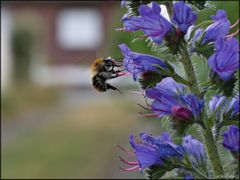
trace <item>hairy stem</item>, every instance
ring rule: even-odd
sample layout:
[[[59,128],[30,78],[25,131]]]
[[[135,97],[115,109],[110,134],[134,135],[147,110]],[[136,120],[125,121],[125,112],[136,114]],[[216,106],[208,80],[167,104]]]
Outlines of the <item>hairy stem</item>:
[[[181,61],[183,65],[185,71],[186,77],[188,80],[188,84],[190,91],[194,93],[195,95],[200,96],[200,91],[197,84],[197,81],[193,66],[193,65],[190,58],[189,54],[186,47],[187,46],[186,43],[184,43],[181,45],[180,52],[182,57]]]
[[[223,178],[224,176],[223,170],[219,154],[213,134],[210,127],[207,126],[207,123],[204,123],[204,121],[202,122],[205,124],[205,128],[202,129],[202,134],[204,141],[204,142],[208,157],[209,157],[214,176],[216,178]],[[188,80],[188,84],[190,91],[199,97],[201,96],[200,90],[199,90],[196,77],[192,63],[188,52],[186,43],[185,42],[181,45],[180,52],[180,53],[182,57],[181,61],[184,67],[185,72],[187,80]],[[206,112],[207,111],[203,111],[203,113],[206,113],[202,116],[206,119],[208,119]]]

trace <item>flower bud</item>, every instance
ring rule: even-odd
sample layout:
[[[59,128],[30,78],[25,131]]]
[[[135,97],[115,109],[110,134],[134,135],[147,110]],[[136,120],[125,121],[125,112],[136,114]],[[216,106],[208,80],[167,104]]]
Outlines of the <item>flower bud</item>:
[[[232,126],[229,126],[229,130],[225,131],[223,135],[224,138],[222,144],[226,149],[230,150],[232,154],[236,157],[239,157],[240,145],[240,139],[239,137],[240,131],[238,127],[234,125],[230,125]]]
[[[184,107],[180,106],[173,106],[172,109],[172,114],[174,119],[181,122],[185,122],[192,119],[193,117],[193,116],[192,112],[188,109]]]

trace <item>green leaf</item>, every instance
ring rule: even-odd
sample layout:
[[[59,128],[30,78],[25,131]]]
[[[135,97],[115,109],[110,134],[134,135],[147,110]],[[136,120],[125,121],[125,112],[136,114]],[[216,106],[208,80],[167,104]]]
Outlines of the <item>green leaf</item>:
[[[179,63],[178,60],[178,59],[177,55],[172,53],[171,49],[166,46],[166,42],[164,40],[160,45],[153,43],[155,42],[150,41],[148,44],[148,45],[151,49],[152,51],[156,53],[159,58],[165,61],[167,61],[173,63]]]
[[[139,6],[143,4],[147,4],[151,2],[151,0],[143,0],[133,1],[129,0],[126,5],[127,11],[129,15],[137,16],[139,15],[138,10]]]
[[[143,4],[147,4],[146,5],[152,2],[152,0],[129,0],[126,5],[127,11],[129,14],[130,15],[138,16],[139,15],[138,10],[139,6]],[[156,0],[154,1],[160,4],[167,5],[169,4],[169,1],[171,2],[171,0],[160,0]]]
[[[224,96],[229,97],[233,96],[233,95],[237,95],[236,91],[235,94],[234,94],[234,90],[235,86],[238,86],[237,82],[236,84],[237,78],[238,77],[234,76],[230,80],[226,81],[221,80],[217,74],[218,73],[216,73],[212,71],[210,71],[210,76],[212,84],[212,85],[211,89],[216,90],[218,90],[217,94],[218,93],[223,93]]]
[[[228,120],[223,122],[223,125],[226,126],[231,125],[235,125],[239,127],[240,126],[239,123],[239,115],[238,118],[237,118],[234,120]]]
[[[155,165],[151,166],[148,170],[146,170],[147,177],[150,179],[158,179],[162,177],[167,171],[170,171],[174,169],[175,168],[177,167],[174,164],[170,163],[166,163],[168,162],[164,163],[164,165]]]
[[[235,85],[236,79],[234,76],[232,79],[226,82],[225,81],[222,87],[221,86],[220,93],[222,89],[224,95],[228,97],[229,97],[233,95],[233,90]]]
[[[239,73],[239,69],[234,75],[235,81],[232,95],[236,97],[240,96],[239,95],[239,90],[240,92],[239,85],[239,78],[240,74]]]
[[[197,8],[199,10],[201,10],[205,8],[205,3],[206,5],[207,0],[200,0],[202,1],[196,0],[188,0],[187,2],[191,4]]]
[[[162,74],[166,75],[167,76],[172,77],[175,81],[183,84],[188,85],[188,82],[176,73],[175,72],[174,68],[167,62],[165,62],[165,63],[167,67],[168,68],[164,68],[157,64],[153,64],[153,66],[156,66]]]
[[[214,48],[213,44],[208,44],[200,45],[196,43],[195,52],[202,55],[208,59],[214,52]]]

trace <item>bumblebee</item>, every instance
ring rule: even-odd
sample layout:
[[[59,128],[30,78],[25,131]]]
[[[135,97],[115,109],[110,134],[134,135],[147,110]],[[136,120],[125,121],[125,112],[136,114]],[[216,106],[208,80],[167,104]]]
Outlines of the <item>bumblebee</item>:
[[[116,78],[122,75],[122,74],[119,73],[123,71],[122,69],[121,71],[121,65],[119,65],[113,60],[116,60],[109,57],[107,58],[98,58],[93,62],[91,66],[92,78],[92,84],[95,89],[100,92],[104,92],[110,89],[115,90],[116,90],[122,94],[122,92],[118,89],[115,87],[111,85],[106,82],[107,80]]]

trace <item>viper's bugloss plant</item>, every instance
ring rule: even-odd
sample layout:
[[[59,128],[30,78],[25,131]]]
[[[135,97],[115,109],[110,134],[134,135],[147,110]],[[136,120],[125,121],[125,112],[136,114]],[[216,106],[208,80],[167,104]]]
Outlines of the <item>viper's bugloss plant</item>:
[[[200,22],[196,24],[199,12],[206,8],[213,7],[210,2],[204,1],[134,1],[128,0],[121,3],[122,8],[127,8],[127,12],[121,19],[123,26],[120,30],[130,33],[141,30],[144,35],[137,38],[142,40],[146,38],[146,43],[159,57],[141,53],[136,49],[132,50],[124,43],[118,45],[123,55],[123,63],[124,70],[131,74],[134,81],[139,83],[143,97],[146,101],[146,106],[141,106],[147,113],[142,112],[140,116],[157,120],[165,128],[170,131],[156,136],[142,132],[138,138],[133,135],[128,136],[132,152],[120,146],[117,147],[136,160],[128,160],[120,156],[121,161],[125,164],[122,170],[127,171],[140,170],[147,178],[154,179],[164,178],[203,179],[228,178],[229,174],[234,178],[239,178],[239,161],[239,78],[239,41],[234,37],[239,31],[229,34],[230,30],[238,25],[239,20],[232,25],[228,19],[226,11],[222,9],[215,10],[216,14],[211,15],[212,20]],[[163,4],[167,10],[168,17],[162,13]],[[196,61],[201,64],[200,68],[196,65]]]

